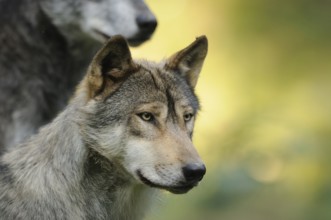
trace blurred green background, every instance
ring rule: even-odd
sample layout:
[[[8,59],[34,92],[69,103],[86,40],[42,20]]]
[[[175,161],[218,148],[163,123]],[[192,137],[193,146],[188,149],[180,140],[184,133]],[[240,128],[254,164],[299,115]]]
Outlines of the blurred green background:
[[[192,42],[196,36],[206,34],[209,40],[209,53],[199,80],[197,90],[203,107],[196,124],[194,142],[207,166],[207,174],[199,186],[185,195],[173,195],[166,192],[146,220],[206,220],[331,220],[331,61],[331,1],[325,0],[248,0],[168,0],[164,1],[148,0],[147,2],[155,13],[159,21],[159,26],[152,40],[140,47],[133,50],[133,56],[159,60],[168,56]]]

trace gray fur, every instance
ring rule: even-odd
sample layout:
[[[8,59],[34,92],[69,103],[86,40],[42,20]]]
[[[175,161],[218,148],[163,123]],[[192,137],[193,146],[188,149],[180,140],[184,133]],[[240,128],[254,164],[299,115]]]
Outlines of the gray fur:
[[[0,79],[0,154],[4,147],[10,148],[36,132],[40,126],[50,122],[67,103],[68,99],[74,90],[75,85],[79,82],[90,60],[102,42],[109,36],[121,33],[127,38],[132,45],[138,45],[148,39],[154,30],[153,21],[156,26],[156,19],[142,0],[101,0],[97,1],[83,0],[1,0],[0,5]],[[136,20],[139,16],[144,17],[145,21],[152,21],[152,26],[139,27]]]
[[[119,219],[140,219],[142,214],[138,207],[133,207],[132,201],[140,205],[145,204],[144,200],[148,198],[153,191],[142,185],[136,184],[126,172],[101,156],[94,154],[89,145],[85,146],[76,121],[77,109],[73,106],[68,108],[51,124],[43,128],[40,133],[15,151],[5,154],[1,161],[1,166],[6,168],[0,173],[0,219]]]
[[[0,219],[98,219],[127,220],[142,219],[147,208],[156,191],[153,187],[162,188],[175,193],[185,193],[198,183],[183,179],[182,167],[187,163],[202,163],[191,144],[190,135],[193,129],[193,121],[188,122],[183,128],[183,120],[178,109],[183,105],[188,106],[195,115],[198,110],[198,101],[185,73],[178,69],[181,73],[176,72],[168,62],[157,63],[144,61],[129,61],[129,67],[125,64],[128,60],[123,38],[114,37],[95,57],[86,76],[79,86],[69,105],[49,124],[45,126],[35,135],[18,147],[3,155],[0,159]],[[143,121],[136,113],[142,105],[146,108],[150,103],[167,106],[164,119],[156,115],[155,123]],[[199,53],[203,54],[202,60],[195,60],[195,49],[185,52],[191,60],[186,69],[190,68],[191,63],[203,62],[206,52],[207,43],[205,38],[200,38],[193,44],[199,46]],[[174,135],[179,145],[172,149],[172,140],[162,139],[168,135]],[[104,81],[99,88],[90,85],[97,84],[99,79]],[[110,60],[104,52],[115,54]],[[117,62],[121,55],[123,55],[122,61]],[[100,67],[99,57],[103,58]],[[135,68],[128,71],[132,64]],[[140,153],[147,156],[140,158]],[[162,152],[168,148],[168,153]],[[159,139],[154,135],[159,134]],[[153,148],[148,147],[153,143]],[[101,70],[103,74],[98,76]],[[155,155],[151,159],[149,155]]]

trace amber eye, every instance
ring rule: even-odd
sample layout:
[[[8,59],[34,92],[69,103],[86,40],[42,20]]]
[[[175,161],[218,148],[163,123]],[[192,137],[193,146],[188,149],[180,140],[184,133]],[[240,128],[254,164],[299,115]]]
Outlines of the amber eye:
[[[193,114],[191,113],[186,113],[188,114],[184,114],[184,121],[187,122],[191,120],[193,116]]]
[[[150,122],[154,121],[154,117],[152,113],[146,112],[141,112],[143,113],[139,113],[138,115],[142,120]]]

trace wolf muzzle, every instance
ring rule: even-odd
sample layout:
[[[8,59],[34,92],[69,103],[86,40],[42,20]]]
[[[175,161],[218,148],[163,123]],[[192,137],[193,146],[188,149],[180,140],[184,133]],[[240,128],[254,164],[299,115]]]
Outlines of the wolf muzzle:
[[[193,163],[195,164],[189,164],[183,167],[182,170],[184,177],[188,184],[196,184],[200,181],[201,181],[206,172],[206,168],[204,164],[197,164]]]

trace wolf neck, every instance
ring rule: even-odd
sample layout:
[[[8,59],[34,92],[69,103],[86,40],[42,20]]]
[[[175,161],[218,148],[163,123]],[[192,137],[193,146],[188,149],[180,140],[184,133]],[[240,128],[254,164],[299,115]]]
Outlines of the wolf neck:
[[[84,144],[80,135],[78,126],[74,121],[75,115],[73,106],[70,106],[55,118],[53,122],[40,129],[39,133],[32,137],[21,146],[15,148],[4,157],[6,163],[16,162],[12,164],[18,169],[23,168],[23,172],[30,174],[29,178],[44,176],[54,178],[54,177],[58,178],[59,182],[62,181],[69,186],[80,181],[83,174],[84,161],[85,161],[88,155],[88,151]]]
[[[52,123],[44,127],[37,135],[33,137],[27,142],[26,146],[22,146],[4,156],[4,162],[11,164],[17,171],[18,178],[26,178],[22,183],[22,187],[27,193],[31,193],[31,187],[39,190],[32,193],[36,193],[36,197],[47,197],[49,193],[59,192],[57,199],[63,200],[64,205],[66,199],[62,195],[67,195],[69,199],[74,199],[79,204],[92,204],[93,207],[79,207],[87,212],[83,215],[88,219],[92,219],[96,216],[103,216],[106,220],[112,215],[112,219],[125,220],[142,218],[145,208],[151,197],[150,194],[154,190],[140,184],[134,183],[128,175],[117,165],[116,161],[110,161],[90,149],[84,142],[79,131],[79,126],[76,122],[76,118],[79,113],[75,105],[69,105]],[[71,207],[63,207],[66,209]]]

